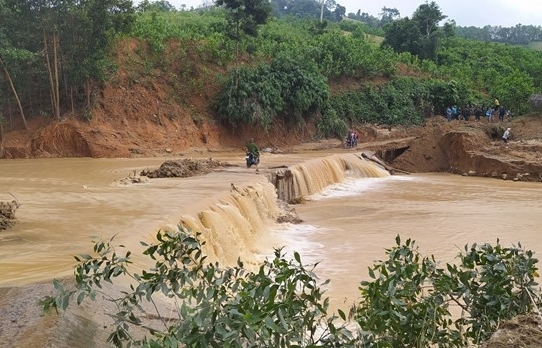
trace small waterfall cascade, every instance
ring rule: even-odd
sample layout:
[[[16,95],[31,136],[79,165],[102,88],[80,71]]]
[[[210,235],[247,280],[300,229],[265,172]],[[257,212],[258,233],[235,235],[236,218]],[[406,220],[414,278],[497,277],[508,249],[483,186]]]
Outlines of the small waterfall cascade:
[[[312,160],[275,172],[266,180],[244,186],[237,186],[233,184],[230,190],[217,197],[217,201],[195,215],[186,215],[181,217],[180,224],[193,231],[201,233],[200,240],[205,241],[204,250],[210,261],[217,261],[224,265],[235,265],[239,257],[244,262],[257,264],[257,255],[262,255],[261,248],[269,249],[273,243],[265,232],[272,226],[283,213],[280,202],[295,202],[306,196],[322,191],[327,186],[341,182],[348,178],[385,177],[390,175],[387,171],[373,162],[353,154],[340,154]],[[263,254],[270,254],[271,250],[266,250]]]
[[[194,216],[181,216],[180,225],[201,233],[201,240],[206,242],[204,249],[210,260],[217,261],[225,265],[234,265],[239,257],[244,261],[254,260],[254,254],[258,254],[258,246],[257,241],[261,240],[269,225],[274,224],[281,211],[279,207],[275,188],[267,179],[257,183],[242,187],[238,187],[232,184],[231,190],[223,195],[218,202]]]
[[[333,184],[339,183],[350,177],[356,178],[379,177],[385,177],[390,175],[389,172],[373,162],[365,159],[358,155],[349,153],[350,154],[338,154],[310,160],[277,172],[273,174],[272,181],[277,189],[278,198],[286,202],[296,202],[307,196],[320,192],[326,187]]]

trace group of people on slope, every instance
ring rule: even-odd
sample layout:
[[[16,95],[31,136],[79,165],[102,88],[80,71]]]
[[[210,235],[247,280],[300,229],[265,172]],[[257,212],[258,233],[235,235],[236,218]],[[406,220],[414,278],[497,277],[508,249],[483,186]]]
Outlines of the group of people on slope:
[[[495,104],[492,106],[488,106],[486,107],[478,105],[467,105],[462,108],[455,106],[449,106],[446,110],[446,117],[449,122],[453,120],[464,120],[468,121],[472,115],[473,117],[474,115],[475,121],[479,121],[484,116],[486,117],[488,122],[492,122],[495,118],[495,115],[497,115],[499,120],[502,122],[506,116],[510,116],[510,111],[503,106],[499,104],[498,99],[495,99]]]
[[[345,140],[345,147],[356,147],[358,144],[359,139],[359,135],[355,131],[351,129],[348,133]]]

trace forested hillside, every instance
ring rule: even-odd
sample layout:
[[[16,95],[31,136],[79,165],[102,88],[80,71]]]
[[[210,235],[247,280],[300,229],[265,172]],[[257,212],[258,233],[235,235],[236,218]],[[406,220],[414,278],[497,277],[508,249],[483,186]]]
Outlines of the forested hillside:
[[[0,3],[0,63],[3,73],[0,78],[0,104],[2,132],[27,128],[27,121],[38,118],[46,125],[66,120],[91,123],[93,119],[137,117],[141,114],[125,108],[113,115],[104,91],[133,89],[143,91],[137,98],[149,97],[137,109],[147,105],[149,115],[159,115],[166,110],[168,122],[180,122],[181,114],[187,114],[198,130],[212,122],[234,131],[246,126],[257,127],[267,132],[279,125],[283,130],[314,125],[313,137],[342,137],[351,125],[368,122],[389,125],[422,123],[426,116],[443,113],[448,106],[490,105],[496,97],[514,116],[527,112],[531,95],[541,92],[542,58],[537,51],[508,45],[464,39],[456,35],[453,22],[440,23],[444,15],[436,3],[424,3],[409,17],[399,18],[389,11],[381,45],[372,40],[375,29],[358,20],[338,20],[332,15],[338,6],[322,12],[334,21],[273,11],[274,2],[254,1],[247,5],[227,0],[219,0],[215,6],[187,11],[177,11],[165,1],[153,3],[146,1],[136,7],[128,0],[44,3],[39,5],[29,0],[8,0]],[[151,93],[158,88],[163,95],[160,99],[161,106],[154,106],[158,95]]]

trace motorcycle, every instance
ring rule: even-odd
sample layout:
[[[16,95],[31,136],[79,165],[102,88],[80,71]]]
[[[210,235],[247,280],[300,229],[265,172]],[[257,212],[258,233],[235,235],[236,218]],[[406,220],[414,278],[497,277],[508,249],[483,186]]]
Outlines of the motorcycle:
[[[253,165],[258,165],[259,163],[259,156],[253,156],[255,155],[247,151],[247,153],[245,158],[247,167],[249,168]]]

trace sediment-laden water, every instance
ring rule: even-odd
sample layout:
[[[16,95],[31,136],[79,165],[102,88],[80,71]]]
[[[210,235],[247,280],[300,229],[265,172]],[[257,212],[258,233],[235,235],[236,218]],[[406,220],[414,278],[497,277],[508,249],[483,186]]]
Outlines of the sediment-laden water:
[[[14,228],[0,233],[0,290],[5,294],[17,288],[71,275],[74,262],[73,255],[91,251],[93,238],[111,238],[137,253],[140,241],[153,242],[156,230],[180,223],[203,232],[211,258],[228,265],[240,257],[255,264],[277,247],[285,245],[289,251],[298,250],[306,262],[320,262],[317,272],[322,279],[331,279],[327,295],[331,297],[333,307],[344,307],[356,300],[358,282],[367,278],[367,267],[384,256],[384,249],[395,244],[395,235],[416,240],[422,254],[433,255],[444,262],[450,262],[465,244],[500,241],[505,245],[519,242],[538,256],[542,253],[542,239],[539,234],[542,223],[542,192],[540,184],[438,174],[390,176],[372,164],[357,164],[358,156],[315,151],[286,155],[263,154],[260,172],[244,167],[242,154],[227,153],[213,154],[214,158],[237,165],[202,176],[180,179],[154,179],[144,184],[124,185],[120,180],[143,169],[157,167],[164,159],[57,159],[0,161],[0,200],[11,200],[14,195],[22,205],[17,212],[18,222]],[[295,208],[303,224],[277,224],[273,221],[279,213],[274,186],[268,182],[267,175],[274,171],[268,167],[288,166],[297,179],[292,189],[304,199]],[[41,335],[34,338],[26,336],[25,341],[38,346],[45,338]],[[145,267],[147,261],[136,255],[135,267]],[[11,340],[11,346],[17,346],[17,340]],[[0,329],[3,342],[5,333]]]

